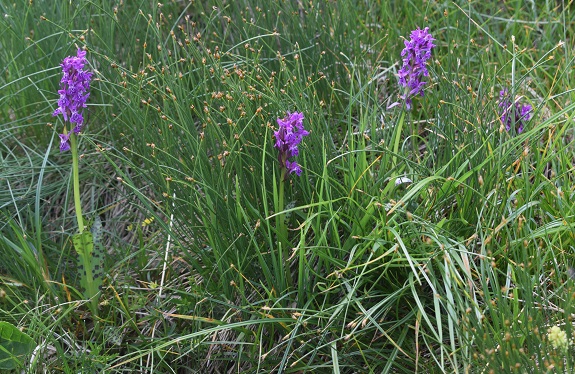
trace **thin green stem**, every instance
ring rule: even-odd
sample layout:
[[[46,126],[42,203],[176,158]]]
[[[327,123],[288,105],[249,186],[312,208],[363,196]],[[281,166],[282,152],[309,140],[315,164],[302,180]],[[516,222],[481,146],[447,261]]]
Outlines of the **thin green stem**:
[[[285,206],[284,203],[285,180],[286,178],[287,170],[284,167],[281,172],[280,183],[279,182],[278,210],[283,211]],[[279,217],[278,236],[279,242],[285,242],[287,239],[287,229],[285,223],[285,218],[284,214],[280,214]]]
[[[73,194],[75,207],[75,211],[78,225],[78,230],[80,234],[84,231],[85,227],[82,214],[81,202],[80,198],[79,177],[79,161],[77,145],[77,140],[74,133],[72,132],[69,139],[70,139],[72,156],[73,185]]]
[[[401,139],[401,134],[405,118],[405,110],[403,110],[400,118],[396,125],[396,127],[393,136],[393,140],[392,142],[393,146],[392,167],[397,168],[396,160],[399,153],[399,146]]]
[[[91,259],[92,255],[90,247],[93,243],[86,243],[84,234],[85,226],[83,218],[80,196],[79,177],[79,167],[78,146],[75,134],[72,132],[70,135],[70,141],[72,157],[73,185],[73,190],[75,209],[81,246],[76,250],[80,249],[82,253],[80,255],[85,272],[86,290],[86,297],[90,299],[90,307],[94,315],[97,316],[98,312],[98,300],[96,296],[98,291],[95,285],[93,276]],[[90,235],[90,241],[93,239]]]
[[[279,260],[281,265],[278,269],[284,268],[287,284],[288,287],[293,285],[293,281],[291,277],[291,273],[288,261],[289,256],[284,256],[285,251],[290,249],[290,245],[287,233],[287,227],[285,221],[285,214],[283,213],[279,215],[278,230],[278,248],[280,249],[279,254]],[[284,201],[285,185],[288,174],[287,168],[282,168],[279,186],[278,207],[278,211],[283,211],[285,207]]]

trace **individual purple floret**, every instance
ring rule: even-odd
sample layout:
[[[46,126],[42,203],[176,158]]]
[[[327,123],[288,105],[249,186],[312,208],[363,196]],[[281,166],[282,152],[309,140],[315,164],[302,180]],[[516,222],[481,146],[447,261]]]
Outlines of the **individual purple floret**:
[[[424,96],[423,86],[427,83],[421,80],[423,76],[430,76],[426,66],[426,61],[431,58],[431,49],[436,46],[432,43],[435,40],[429,32],[429,28],[427,26],[424,30],[416,29],[411,32],[410,39],[404,41],[405,47],[400,55],[403,57],[403,65],[398,74],[400,85],[408,89],[408,92],[401,97],[405,99],[407,110],[411,109],[412,102],[411,97],[418,94]]]
[[[274,132],[274,136],[276,141],[274,146],[279,150],[278,159],[280,163],[280,167],[285,168],[287,171],[286,175],[294,173],[300,177],[302,171],[301,167],[295,162],[290,162],[288,158],[297,156],[299,154],[298,147],[304,136],[309,135],[309,132],[304,129],[303,124],[304,114],[296,112],[290,114],[289,111],[284,119],[277,118],[277,122],[279,126],[279,130]]]
[[[519,102],[512,103],[506,90],[500,90],[500,99],[499,106],[501,109],[500,117],[503,124],[504,124],[507,131],[511,131],[511,127],[514,123],[518,135],[523,132],[526,123],[531,117],[532,106],[527,104],[523,105],[519,104]]]
[[[60,142],[60,151],[62,152],[70,150],[70,145],[69,141],[70,133],[66,133],[68,134],[59,134]]]
[[[76,56],[69,56],[64,59],[62,64],[63,76],[60,83],[61,89],[57,91],[60,95],[58,102],[58,107],[53,114],[55,116],[62,114],[64,121],[68,121],[75,125],[72,131],[77,134],[82,130],[84,119],[82,114],[83,108],[87,107],[86,102],[89,96],[90,82],[93,73],[82,70],[86,63],[86,52],[78,48]],[[66,151],[70,149],[69,138],[70,134],[60,134],[61,143],[60,148],[61,151]]]

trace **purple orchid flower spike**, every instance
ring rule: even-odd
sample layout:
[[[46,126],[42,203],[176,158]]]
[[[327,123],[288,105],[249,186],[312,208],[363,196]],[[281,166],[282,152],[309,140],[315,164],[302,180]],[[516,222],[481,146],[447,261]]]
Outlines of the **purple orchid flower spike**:
[[[84,124],[83,109],[87,106],[86,102],[89,96],[90,83],[92,76],[92,72],[85,71],[84,67],[87,62],[85,57],[87,52],[78,48],[76,56],[69,56],[64,59],[62,64],[63,76],[61,80],[59,93],[58,108],[54,111],[53,116],[62,115],[64,120],[76,125],[71,130],[76,134],[81,132]],[[61,143],[60,148],[62,152],[70,149],[69,138],[70,134],[60,134]]]
[[[410,39],[404,41],[405,47],[400,55],[403,57],[403,65],[398,74],[400,86],[404,87],[407,92],[401,97],[405,100],[408,111],[412,106],[412,97],[416,95],[424,95],[423,89],[426,82],[422,81],[422,77],[428,77],[429,73],[426,66],[426,62],[431,58],[431,49],[436,46],[432,43],[435,40],[429,32],[429,28],[427,26],[424,30],[416,29],[411,32]]]
[[[512,102],[506,89],[500,91],[500,100],[498,105],[501,109],[500,114],[500,118],[507,131],[510,131],[514,123],[517,134],[521,134],[524,131],[526,123],[531,117],[532,106],[527,104],[521,104],[518,102]]]
[[[298,146],[301,142],[304,136],[310,135],[308,131],[304,129],[303,124],[304,114],[299,112],[290,113],[288,112],[286,117],[282,119],[278,118],[277,122],[279,126],[278,130],[273,133],[276,141],[274,146],[279,150],[278,159],[280,163],[280,167],[285,169],[287,172],[285,175],[286,179],[289,174],[294,173],[298,176],[300,176],[302,172],[300,165],[295,162],[289,161],[288,158],[297,156],[299,153]]]

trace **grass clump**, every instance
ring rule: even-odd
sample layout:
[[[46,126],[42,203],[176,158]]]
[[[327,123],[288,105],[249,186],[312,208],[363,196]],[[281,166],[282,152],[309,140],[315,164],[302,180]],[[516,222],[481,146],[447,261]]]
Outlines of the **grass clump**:
[[[22,329],[36,342],[36,349],[20,366],[27,372],[321,372],[568,372],[572,370],[573,218],[573,53],[567,37],[573,33],[573,12],[570,3],[505,1],[356,3],[344,0],[333,2],[123,2],[83,1],[50,5],[24,1],[0,4],[4,16],[0,21],[0,83],[1,159],[0,180],[0,316]],[[103,283],[91,301],[81,285],[83,277],[72,241],[76,228],[70,159],[58,150],[57,93],[61,60],[79,48],[87,51],[87,68],[93,73],[85,127],[79,138],[79,204],[101,255],[96,281]],[[424,61],[423,96],[410,96],[398,82],[404,48],[412,30],[428,28],[434,39],[431,59]],[[302,173],[286,175],[288,152],[278,161],[277,119],[303,112],[304,136],[296,160]]]

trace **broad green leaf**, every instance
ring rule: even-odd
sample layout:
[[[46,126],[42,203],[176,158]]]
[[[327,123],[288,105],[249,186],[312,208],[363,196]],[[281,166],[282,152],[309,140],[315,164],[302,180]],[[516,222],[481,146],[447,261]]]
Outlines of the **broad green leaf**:
[[[0,322],[0,369],[11,370],[23,366],[22,361],[24,357],[32,352],[36,346],[36,344],[32,338],[13,325],[7,322]]]
[[[103,261],[102,251],[102,247],[100,243],[100,239],[102,234],[102,226],[98,217],[94,223],[92,231],[87,230],[72,237],[75,248],[79,255],[79,267],[81,271],[81,275],[80,284],[83,289],[84,294],[87,299],[91,299],[91,306],[93,314],[97,314],[97,310],[98,300],[96,296],[102,283],[102,276],[103,272],[102,265]]]
[[[80,256],[91,256],[93,249],[93,241],[92,232],[86,230],[81,233],[73,235],[72,239],[75,249]]]
[[[84,232],[74,235],[72,238],[73,243],[76,250],[79,255],[79,262],[81,273],[81,285],[86,293],[86,297],[90,298],[92,296],[92,287],[93,279],[91,261],[94,246],[92,233],[86,229]]]
[[[94,283],[94,288],[99,289],[101,288],[104,271],[103,267],[104,261],[104,248],[101,242],[101,240],[103,233],[103,227],[101,223],[101,219],[97,215],[93,224],[91,230],[93,237],[93,250],[92,255],[90,259],[90,263],[92,268],[93,279]]]

